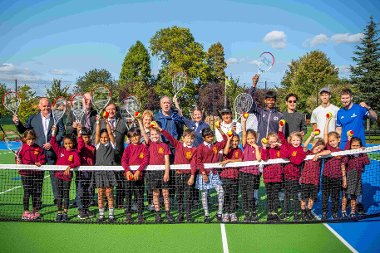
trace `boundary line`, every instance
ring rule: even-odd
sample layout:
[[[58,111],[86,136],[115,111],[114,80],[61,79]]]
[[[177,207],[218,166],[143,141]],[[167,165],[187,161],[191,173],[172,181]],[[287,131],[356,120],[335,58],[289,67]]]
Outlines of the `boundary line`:
[[[0,196],[1,195],[14,190],[22,187],[22,185],[20,185],[9,189],[2,192],[0,192]],[[50,177],[50,175],[48,175],[44,177],[44,179],[48,177]]]
[[[229,253],[228,244],[226,233],[225,226],[225,224],[223,223],[220,224],[221,231],[222,241],[223,249],[223,253]]]
[[[360,253],[351,245],[338,233],[328,224],[327,223],[323,223],[324,226],[340,240],[348,249],[355,253]]]

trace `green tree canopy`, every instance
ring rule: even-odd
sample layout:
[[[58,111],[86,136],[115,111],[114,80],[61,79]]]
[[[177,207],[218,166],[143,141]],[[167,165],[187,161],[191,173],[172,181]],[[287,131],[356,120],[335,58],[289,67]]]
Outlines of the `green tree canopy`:
[[[224,48],[221,43],[217,42],[219,43],[212,44],[208,50],[207,54],[206,55],[206,60],[208,67],[208,81],[211,82],[221,83],[224,82],[226,76],[225,71],[226,66],[227,68],[227,64],[225,61],[224,52]]]
[[[18,93],[20,97],[21,101],[19,110],[18,111],[18,116],[22,122],[25,122],[26,120],[29,116],[38,112],[38,108],[39,98],[35,96],[36,92],[29,86],[27,84],[20,86],[18,89]]]
[[[61,96],[67,99],[69,99],[69,94],[68,89],[69,91],[69,86],[62,87],[61,80],[53,79],[53,83],[51,87],[51,89],[47,88],[46,93],[50,101],[54,101],[57,98]]]

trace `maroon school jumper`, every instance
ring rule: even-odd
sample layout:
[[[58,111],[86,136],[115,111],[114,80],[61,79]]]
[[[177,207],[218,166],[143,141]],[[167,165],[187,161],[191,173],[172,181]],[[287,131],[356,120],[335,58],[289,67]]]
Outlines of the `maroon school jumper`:
[[[282,142],[283,143],[281,147],[281,157],[284,158],[288,158],[290,162],[284,166],[284,178],[287,180],[298,181],[301,175],[301,170],[302,164],[305,158],[306,158],[306,154],[304,151],[302,146],[294,147],[286,140],[285,135],[281,132],[279,130],[278,135]]]
[[[129,144],[124,150],[121,161],[122,167],[124,168],[125,176],[128,171],[129,171],[133,173],[135,173],[134,172],[130,170],[130,165],[139,165],[138,170],[139,172],[140,170],[140,174],[141,178],[143,176],[143,172],[148,164],[149,158],[149,151],[146,145],[141,143],[140,143],[136,145],[132,144]]]
[[[337,179],[341,179],[342,175],[341,164],[346,163],[348,157],[344,156],[335,156],[331,158],[326,158],[324,166],[323,175],[329,178]],[[334,148],[327,144],[326,149],[331,151],[332,152],[336,152],[343,151],[338,147]]]
[[[85,144],[83,139],[82,136],[79,136],[78,139],[78,146],[77,146],[79,153],[81,164],[83,166],[91,166],[95,164],[95,159],[96,147],[91,144]]]
[[[248,144],[246,144],[243,148],[243,161],[256,161],[256,152],[255,148],[254,148]],[[241,172],[249,174],[258,175],[260,175],[259,167],[258,165],[255,165],[251,166],[246,166],[241,168],[240,171]],[[259,147],[259,152],[261,153],[262,151],[262,147]]]
[[[219,142],[215,142],[214,144],[211,144],[210,148],[204,144],[204,142],[198,146],[196,154],[196,164],[198,168],[200,173],[206,172],[207,176],[211,170],[213,174],[214,174],[218,173],[216,169],[205,169],[204,167],[204,163],[217,163],[219,159],[219,151],[223,149],[226,144],[227,140],[227,136],[223,134],[223,141]]]
[[[363,172],[365,165],[369,165],[370,163],[370,161],[367,155],[368,154],[362,153],[360,154],[354,154],[350,155],[347,162],[346,173],[347,173],[352,170],[357,170],[358,174],[360,174]],[[345,148],[345,150],[346,150],[350,149],[351,143],[351,141],[347,141]]]
[[[305,162],[303,170],[301,174],[300,181],[301,184],[306,184],[319,185],[320,181],[321,160],[321,159],[316,160],[318,161],[313,161],[312,159],[305,161]],[[305,155],[316,155],[311,152],[311,151],[312,150],[308,150]]]
[[[40,163],[41,165],[45,164],[46,161],[43,149],[36,144],[34,143],[33,145],[29,146],[28,144],[24,143],[22,145],[21,151],[17,154],[20,159],[22,164],[31,165],[35,165],[35,163]],[[35,170],[19,170],[18,173],[22,176],[27,176],[32,175],[36,173],[43,173],[43,171]]]
[[[175,171],[178,173],[189,174],[195,175],[196,173],[196,158],[195,160],[196,152],[196,148],[194,147],[185,147],[183,143],[175,139],[170,133],[165,130],[162,130],[162,134],[172,145],[175,149],[176,151],[175,153],[174,164],[190,164],[191,170],[179,170]]]
[[[80,158],[77,150],[75,149],[67,150],[63,147],[59,147],[58,143],[56,141],[55,136],[51,136],[50,142],[52,146],[52,148],[55,153],[57,157],[56,165],[63,165],[70,166],[71,169],[75,168],[81,165],[80,160]],[[64,170],[60,171],[56,171],[54,175],[55,177],[64,181],[71,181],[72,175],[72,173],[67,174],[69,175],[64,175]]]
[[[283,168],[281,164],[269,164],[271,165],[266,165],[263,170],[263,175],[264,183],[277,183],[282,182],[282,178]],[[281,149],[278,147],[274,148],[267,148],[262,150],[262,159],[265,160],[272,159],[281,158]]]
[[[156,143],[149,140],[147,144],[147,146],[149,149],[149,165],[165,165],[165,155],[169,155],[172,153],[171,152],[168,145],[166,143],[160,142]]]
[[[220,177],[223,178],[234,179],[238,179],[238,175],[239,171],[238,168],[223,168],[222,172],[220,173]],[[234,149],[230,149],[227,155],[224,155],[224,159],[222,160],[235,159],[242,159],[243,157],[243,153],[241,149],[240,148],[236,148]]]

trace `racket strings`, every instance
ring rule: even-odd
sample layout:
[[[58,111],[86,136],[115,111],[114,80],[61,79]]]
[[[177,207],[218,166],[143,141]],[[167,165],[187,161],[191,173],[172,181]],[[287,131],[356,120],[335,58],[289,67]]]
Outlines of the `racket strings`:
[[[16,114],[17,111],[20,105],[20,99],[16,92],[11,92],[9,93],[4,94],[3,100],[3,104],[7,109],[15,114]]]

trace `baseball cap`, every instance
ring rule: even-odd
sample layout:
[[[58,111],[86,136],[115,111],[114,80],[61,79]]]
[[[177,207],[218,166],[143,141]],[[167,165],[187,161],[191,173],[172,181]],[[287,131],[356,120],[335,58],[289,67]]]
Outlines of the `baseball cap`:
[[[221,114],[226,113],[232,113],[232,111],[228,108],[223,108],[220,112]]]
[[[323,91],[324,92],[330,93],[330,91],[329,87],[325,87],[321,89],[320,89],[319,93],[320,95]]]

